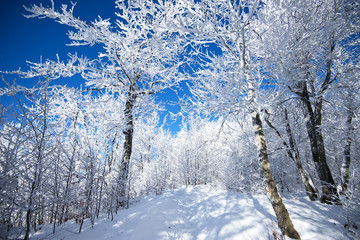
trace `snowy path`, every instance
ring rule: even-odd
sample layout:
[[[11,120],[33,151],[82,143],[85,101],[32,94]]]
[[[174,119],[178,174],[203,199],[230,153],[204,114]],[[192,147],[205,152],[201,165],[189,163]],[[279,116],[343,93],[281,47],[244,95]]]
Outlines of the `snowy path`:
[[[95,239],[151,240],[164,239],[202,240],[221,239],[272,239],[272,233],[274,229],[278,233],[276,221],[272,208],[266,197],[261,195],[242,195],[231,192],[215,189],[209,186],[199,186],[195,187],[189,187],[167,192],[161,196],[148,196],[128,209],[119,211],[112,222],[105,218],[96,221],[94,229],[89,226],[89,222],[85,222],[82,234],[74,234],[79,226],[70,222],[58,229],[55,235],[50,234],[51,226],[45,226],[42,231],[35,234],[32,239],[78,239],[82,240]],[[325,240],[356,239],[345,233],[342,220],[343,214],[340,206],[327,206],[317,203],[309,202],[305,197],[298,200],[284,200],[289,210],[295,226],[303,239],[310,239]]]

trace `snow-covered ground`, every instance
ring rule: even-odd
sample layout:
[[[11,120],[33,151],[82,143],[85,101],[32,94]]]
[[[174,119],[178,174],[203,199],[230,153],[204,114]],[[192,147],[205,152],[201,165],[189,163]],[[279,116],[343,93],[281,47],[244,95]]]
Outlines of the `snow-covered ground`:
[[[276,218],[267,197],[263,195],[245,195],[209,186],[190,186],[175,190],[168,191],[160,196],[148,196],[142,198],[128,209],[120,210],[111,222],[105,215],[97,220],[92,229],[88,220],[84,224],[81,234],[77,233],[79,226],[72,221],[57,227],[56,235],[52,235],[52,225],[43,226],[41,230],[31,235],[31,239],[60,239],[67,240],[72,239],[85,240],[94,239],[98,240],[105,239],[127,240],[178,239],[190,240],[233,239],[245,240],[250,239],[274,239],[273,232],[274,230],[279,238],[279,231],[277,227]],[[300,234],[302,239],[331,240],[356,239],[360,236],[352,234],[343,226],[346,222],[346,212],[339,206],[330,206],[321,204],[317,202],[311,202],[305,197],[283,199],[289,211],[295,227]],[[357,226],[360,222],[360,216],[357,215]]]

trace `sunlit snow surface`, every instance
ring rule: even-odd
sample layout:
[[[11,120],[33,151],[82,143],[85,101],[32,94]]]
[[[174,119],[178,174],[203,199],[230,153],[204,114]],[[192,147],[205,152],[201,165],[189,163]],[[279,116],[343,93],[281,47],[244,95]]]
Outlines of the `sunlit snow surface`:
[[[85,222],[81,234],[76,233],[80,227],[71,220],[64,225],[57,226],[56,235],[52,235],[52,225],[43,226],[42,230],[32,235],[30,239],[77,239],[82,240],[97,239],[135,240],[170,239],[196,240],[227,239],[240,240],[252,239],[273,239],[273,230],[279,236],[275,215],[267,198],[263,195],[246,195],[229,191],[225,191],[211,186],[191,186],[169,191],[160,196],[148,196],[142,198],[127,209],[119,211],[112,222],[105,215],[96,220],[94,228],[90,227],[90,220]],[[311,202],[305,197],[299,198],[283,198],[294,224],[303,239],[331,240],[357,239],[359,235],[350,234],[348,230],[343,227],[346,222],[346,212],[339,206],[330,206],[321,204],[317,202]],[[359,225],[360,216],[356,217]]]

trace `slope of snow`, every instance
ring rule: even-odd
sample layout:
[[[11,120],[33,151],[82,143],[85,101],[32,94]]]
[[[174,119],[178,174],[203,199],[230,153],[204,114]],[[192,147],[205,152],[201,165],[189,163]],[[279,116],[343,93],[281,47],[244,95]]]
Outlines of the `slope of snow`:
[[[175,190],[168,191],[160,196],[148,196],[142,198],[128,209],[120,210],[111,222],[105,215],[95,221],[95,225],[92,229],[89,221],[85,221],[81,235],[77,233],[79,226],[72,221],[57,227],[56,235],[52,235],[52,225],[43,226],[42,230],[32,234],[31,239],[76,239],[80,240],[99,239],[135,240],[170,239],[198,240],[221,239],[274,239],[273,230],[279,236],[275,215],[267,198],[263,195],[246,195],[222,190],[209,186],[190,186]],[[331,240],[352,239],[359,237],[351,234],[343,227],[346,222],[345,211],[339,206],[330,206],[321,204],[317,202],[311,202],[305,197],[294,199],[283,199],[289,211],[294,224],[303,239]]]

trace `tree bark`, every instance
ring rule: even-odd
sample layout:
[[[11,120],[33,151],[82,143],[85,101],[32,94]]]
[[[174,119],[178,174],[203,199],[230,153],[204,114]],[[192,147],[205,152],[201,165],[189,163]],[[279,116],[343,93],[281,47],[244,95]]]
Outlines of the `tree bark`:
[[[127,190],[126,186],[128,181],[129,171],[129,165],[132,152],[132,148],[133,134],[134,126],[133,115],[134,107],[137,96],[137,94],[132,91],[131,87],[126,101],[124,112],[125,124],[125,129],[123,130],[124,138],[124,146],[123,155],[121,159],[120,171],[119,178],[118,206],[119,207],[127,207]]]
[[[316,188],[310,184],[308,177],[307,177],[302,165],[299,152],[295,145],[295,141],[293,137],[288,117],[287,109],[285,109],[286,129],[289,140],[289,144],[285,141],[282,135],[272,124],[269,120],[270,113],[265,109],[265,112],[267,115],[265,119],[266,123],[272,128],[283,142],[283,144],[289,157],[290,158],[296,162],[298,169],[304,185],[307,193],[311,201],[315,201],[317,198],[317,194],[318,192]]]
[[[287,109],[285,109],[286,129],[289,140],[289,144],[291,149],[294,154],[297,166],[299,171],[306,190],[306,192],[308,196],[311,201],[315,201],[318,197],[318,191],[315,186],[313,186],[310,182],[302,165],[299,152],[297,148],[296,147],[294,138],[291,130],[290,123],[288,118],[288,114]]]
[[[341,204],[340,200],[335,183],[328,165],[326,159],[326,155],[324,142],[321,130],[321,122],[322,114],[321,116],[322,101],[321,97],[318,101],[315,101],[315,112],[313,109],[310,99],[309,93],[305,82],[303,80],[300,85],[301,89],[300,95],[302,103],[304,107],[304,114],[308,136],[310,141],[312,155],[316,170],[320,179],[322,187],[322,191],[321,202],[328,204]]]
[[[279,193],[278,192],[272,173],[270,166],[265,138],[260,117],[260,114],[253,110],[251,114],[252,119],[252,123],[255,134],[255,139],[257,147],[258,153],[258,159],[261,171],[264,178],[265,188],[267,195],[275,212],[276,216],[278,220],[278,225],[284,235],[294,239],[300,239],[300,236],[293,226],[292,221]]]
[[[300,236],[294,227],[292,221],[279,193],[271,171],[269,159],[267,151],[267,147],[265,137],[263,130],[262,123],[259,112],[258,113],[256,103],[255,84],[252,78],[246,63],[245,54],[243,54],[243,61],[245,68],[245,75],[248,82],[249,89],[248,93],[250,109],[250,113],[252,120],[253,129],[255,134],[255,143],[257,147],[257,156],[260,167],[261,174],[262,174],[265,185],[265,190],[268,197],[275,212],[278,221],[278,225],[282,233],[282,234],[294,239],[301,239]]]
[[[26,213],[26,230],[24,240],[28,240],[29,238],[30,231],[31,225],[32,208],[33,195],[35,188],[35,182],[33,182],[32,185],[30,194],[29,203],[29,207]]]
[[[348,110],[347,127],[346,132],[347,136],[345,137],[347,137],[344,149],[344,158],[343,163],[341,169],[342,180],[341,183],[341,193],[342,195],[346,195],[348,188],[349,181],[350,175],[351,152],[352,139],[351,135],[352,129],[352,121],[354,113],[351,109]]]

